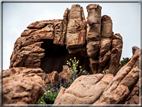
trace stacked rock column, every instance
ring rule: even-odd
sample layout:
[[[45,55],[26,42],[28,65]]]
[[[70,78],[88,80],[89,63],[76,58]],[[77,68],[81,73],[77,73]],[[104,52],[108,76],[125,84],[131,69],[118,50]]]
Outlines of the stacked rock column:
[[[123,43],[121,35],[119,33],[112,36],[112,48],[111,52],[110,61],[109,71],[114,74],[116,74],[120,65],[120,60],[122,52]]]
[[[92,71],[93,75],[95,73],[100,73],[105,70],[108,69],[109,69],[109,72],[116,74],[117,71],[119,67],[119,63],[122,51],[122,49],[123,43],[122,38],[120,34],[116,34],[114,35],[112,31],[112,21],[110,17],[106,15],[105,15],[101,17],[101,6],[100,6],[96,4],[91,4],[87,6],[88,17],[87,18],[87,33],[86,37],[87,43],[86,50],[87,48],[87,54],[89,58],[90,62],[90,67]]]
[[[65,42],[65,39],[67,30],[68,16],[69,9],[67,8],[64,13],[63,18],[63,23],[62,21],[63,26],[63,30],[61,39],[60,40],[60,45],[63,46]]]
[[[112,21],[110,17],[106,15],[104,15],[103,17],[102,15],[101,23],[102,21],[101,25],[102,23],[101,34],[101,39],[100,46],[99,61],[98,72],[100,73],[104,70],[108,69],[108,67],[110,64],[109,60],[110,58],[111,53],[110,51],[111,47],[112,35],[113,34],[112,29]]]
[[[73,49],[74,51],[79,48],[82,48],[84,45],[86,41],[85,38],[86,30],[85,19],[83,11],[83,8],[79,5],[75,4],[77,5],[72,5],[71,9],[69,10],[68,11],[68,22],[67,27],[66,42],[66,47],[68,50],[68,51]],[[71,53],[70,51],[69,53]]]
[[[90,62],[90,67],[92,71],[92,73],[97,73],[98,60],[98,56],[100,48],[101,27],[101,11],[102,7],[96,4],[91,4],[87,6],[88,17],[87,18],[87,33],[86,37],[87,43],[86,50],[87,48],[87,54],[89,58]]]
[[[59,45],[62,38],[63,38],[63,33],[62,35],[63,31],[63,20],[52,20],[52,21],[54,24],[54,33],[53,44]]]

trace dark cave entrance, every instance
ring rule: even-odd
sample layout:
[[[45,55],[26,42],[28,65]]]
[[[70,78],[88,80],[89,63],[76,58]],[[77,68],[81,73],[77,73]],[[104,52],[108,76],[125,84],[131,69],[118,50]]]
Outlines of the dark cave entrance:
[[[59,74],[63,69],[63,65],[67,65],[66,62],[67,64],[67,59],[68,61],[71,57],[73,59],[75,56],[78,61],[79,59],[79,66],[83,66],[83,70],[84,69],[89,71],[90,69],[89,65],[88,61],[89,62],[88,58],[86,58],[82,56],[78,53],[74,54],[69,54],[67,49],[66,48],[65,44],[64,46],[56,45],[53,44],[53,40],[45,39],[44,40],[40,40],[44,42],[44,43],[41,44],[41,48],[45,49],[45,55],[41,60],[41,69],[44,70],[45,73],[51,73],[53,71],[57,71]]]

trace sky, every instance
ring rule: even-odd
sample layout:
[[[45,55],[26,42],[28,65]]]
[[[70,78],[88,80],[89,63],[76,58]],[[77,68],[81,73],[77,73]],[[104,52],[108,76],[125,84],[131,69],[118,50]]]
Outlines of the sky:
[[[82,6],[84,10],[85,18],[87,18],[87,11],[86,6],[90,4],[94,4],[95,3],[3,3],[3,16],[2,14],[3,20],[3,45],[2,43],[3,48],[2,53],[3,51],[3,70],[8,69],[10,64],[10,58],[13,51],[14,45],[14,44],[17,39],[26,28],[27,26],[33,22],[42,20],[63,19],[63,15],[66,8],[70,9],[73,4],[78,4]],[[116,33],[120,33],[123,39],[123,44],[122,55],[121,59],[127,57],[131,58],[132,54],[132,46],[136,46],[140,47],[141,40],[140,39],[141,35],[140,34],[141,16],[140,12],[141,6],[140,8],[140,3],[98,3],[96,2],[95,4],[99,4],[102,8],[102,16],[107,15],[111,17],[113,24],[113,32]]]

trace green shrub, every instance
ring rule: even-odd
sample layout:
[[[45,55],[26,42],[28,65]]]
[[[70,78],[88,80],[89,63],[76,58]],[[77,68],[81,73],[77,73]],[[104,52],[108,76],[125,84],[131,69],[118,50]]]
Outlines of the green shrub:
[[[49,90],[45,92],[43,96],[42,96],[38,102],[35,103],[38,104],[53,104],[58,94],[59,93],[57,93]]]
[[[121,67],[125,65],[129,62],[131,58],[125,57],[127,58],[122,58],[124,59],[120,61],[121,65]]]
[[[72,77],[73,78],[69,79],[67,78],[70,82],[70,86],[74,81],[81,73],[86,75],[90,74],[85,70],[82,70],[82,66],[80,66],[78,67],[79,60],[78,59],[77,61],[75,56],[74,59],[71,59],[71,57],[69,62],[68,59],[66,64],[70,67],[69,68],[68,70],[70,70]],[[79,69],[79,70],[78,71],[78,69]]]
[[[105,75],[109,73],[109,72],[108,68],[107,70],[101,72]]]
[[[58,81],[59,81],[59,86],[57,81],[56,84],[51,84],[46,86],[46,90],[42,97],[40,98],[38,102],[35,103],[38,104],[53,104],[60,90],[61,86],[65,87],[66,88],[67,88],[69,83],[65,82],[63,82],[61,76]]]
[[[81,73],[86,75],[90,74],[85,70],[82,70],[82,66],[80,66],[78,67],[79,60],[77,61],[76,62],[76,57],[73,58],[75,59],[70,59],[70,61],[67,61],[68,67],[69,65],[69,70],[71,71],[72,77],[71,79],[65,78],[70,81],[69,83],[66,81],[62,81],[64,80],[60,77],[58,81],[58,82],[57,82],[54,84],[47,85],[46,90],[44,94],[36,104],[53,104],[60,90],[61,86],[65,88],[67,88],[70,84],[71,86],[71,84]],[[43,79],[46,80],[46,78]],[[57,83],[59,82],[59,84]]]

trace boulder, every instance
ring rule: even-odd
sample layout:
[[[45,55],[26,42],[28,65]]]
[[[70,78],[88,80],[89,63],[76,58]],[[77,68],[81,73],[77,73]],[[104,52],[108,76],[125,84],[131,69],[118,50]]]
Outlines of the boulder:
[[[133,45],[132,50],[133,55],[137,49],[140,49],[136,46],[134,46]]]
[[[103,15],[101,19],[102,29],[102,35],[100,35],[104,38],[110,38],[111,37],[113,32],[112,31],[112,21],[110,17],[111,16],[105,15]]]
[[[79,77],[72,83],[70,87],[66,89],[62,89],[59,93],[54,103],[55,104],[91,104],[99,98],[103,91],[109,83],[113,78],[113,75],[112,74],[108,74],[104,76],[102,75],[104,74],[96,74],[94,75],[83,75]]]
[[[64,65],[63,68],[62,72],[59,73],[60,80],[61,79],[62,79],[64,83],[65,81],[68,82],[70,81],[68,80],[72,78],[71,71],[69,69],[68,65]]]
[[[58,82],[59,78],[58,72],[57,71],[53,71],[53,72],[46,74],[45,83],[46,84],[51,84],[49,85],[53,84],[56,84]]]
[[[64,82],[69,82],[69,79],[73,78],[72,77],[71,73],[69,69],[68,65],[63,65],[63,70],[59,73],[56,71],[54,71],[50,73],[46,74],[45,84],[52,85],[59,84],[59,80],[62,80]]]
[[[45,77],[45,73],[40,68],[30,69],[32,68],[18,67],[13,67],[13,68],[5,70],[2,72],[3,76],[2,75],[3,81],[3,104],[35,104],[41,97],[44,94],[45,90],[45,84],[43,78]]]

